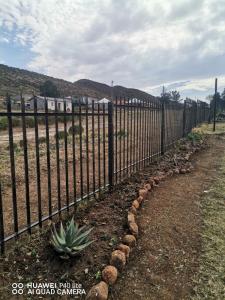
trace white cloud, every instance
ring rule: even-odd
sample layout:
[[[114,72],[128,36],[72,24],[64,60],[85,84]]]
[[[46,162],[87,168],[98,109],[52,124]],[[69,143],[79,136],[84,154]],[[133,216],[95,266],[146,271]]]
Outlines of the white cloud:
[[[89,78],[108,83],[113,79],[117,84],[140,88],[150,91],[157,90],[157,86],[179,82],[187,82],[179,87],[182,93],[189,95],[191,90],[205,96],[208,92],[213,83],[212,77],[225,75],[224,67],[225,19],[224,20],[225,4],[224,0],[170,0],[131,0],[127,1],[119,0],[30,0],[0,0],[0,18],[3,30],[10,31],[14,34],[14,42],[29,46],[34,55],[33,59],[27,64],[30,69],[73,81],[82,78]]]
[[[9,43],[9,39],[5,37],[0,37],[0,43],[4,43],[8,44]]]

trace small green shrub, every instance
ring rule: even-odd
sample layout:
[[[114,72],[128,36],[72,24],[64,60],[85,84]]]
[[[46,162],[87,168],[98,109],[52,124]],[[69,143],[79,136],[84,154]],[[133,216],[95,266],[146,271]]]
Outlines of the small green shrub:
[[[55,134],[55,139],[58,135],[58,139],[60,140],[65,139],[66,136],[68,136],[68,133],[63,131],[59,131],[57,136],[57,134]]]
[[[80,134],[80,128],[81,130],[82,134],[84,130],[85,129],[81,126],[81,129],[80,126],[80,125],[74,125],[74,133],[75,135],[79,135]],[[69,129],[69,134],[73,134],[73,127],[72,125]]]
[[[13,117],[12,120],[12,125],[13,127],[17,127],[21,126],[22,122],[21,118],[17,117]]]
[[[35,124],[34,119],[34,117],[26,117],[25,120],[26,127],[30,128],[34,128]]]
[[[6,130],[8,127],[8,121],[7,117],[0,117],[0,130]]]
[[[58,116],[58,122],[59,122],[63,123],[64,121],[64,116]],[[65,117],[66,121],[72,121],[72,116],[70,115],[71,116],[66,116],[66,119]]]
[[[20,150],[18,148],[18,147],[17,143],[13,143],[13,147],[14,151]],[[6,148],[8,151],[10,148],[9,144]]]
[[[101,279],[102,275],[101,276],[101,272],[102,271],[98,270],[95,275],[96,280],[97,280]]]
[[[46,143],[46,137],[39,137],[38,142],[40,143],[38,144]]]
[[[24,140],[20,140],[19,143],[19,145],[22,149],[24,146]]]
[[[74,221],[73,217],[70,222],[69,221],[65,228],[61,222],[59,231],[56,230],[55,225],[53,225],[52,235],[50,243],[59,254],[60,252],[60,257],[66,259],[70,257],[70,256],[74,256],[78,254],[82,251],[89,245],[94,241],[90,241],[89,236],[93,228],[86,230],[86,226],[81,226],[83,227],[78,228],[78,224],[74,222]]]
[[[200,142],[198,141],[202,140],[202,134],[201,134],[198,132],[190,132],[187,137],[190,141],[195,142]]]
[[[120,139],[127,137],[127,132],[125,130],[122,130],[118,131],[116,134],[115,132],[115,136],[119,138]]]

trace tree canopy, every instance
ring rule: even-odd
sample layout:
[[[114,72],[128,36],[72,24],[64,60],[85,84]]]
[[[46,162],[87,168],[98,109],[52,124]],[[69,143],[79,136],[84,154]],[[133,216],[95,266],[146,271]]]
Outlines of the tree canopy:
[[[165,98],[164,99],[164,101],[174,101],[179,102],[181,100],[180,97],[180,93],[178,91],[174,90],[175,91],[166,92],[163,94],[162,92],[161,97]]]
[[[48,80],[44,82],[40,87],[40,94],[41,96],[52,97],[59,97],[60,95],[59,91],[58,91],[57,87],[52,81]]]

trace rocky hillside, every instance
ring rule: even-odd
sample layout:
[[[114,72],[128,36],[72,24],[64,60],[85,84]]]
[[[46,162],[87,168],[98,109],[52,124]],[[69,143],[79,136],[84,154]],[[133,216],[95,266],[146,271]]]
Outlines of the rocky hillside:
[[[0,63],[0,96],[5,96],[6,92],[8,92],[12,95],[18,95],[22,88],[24,94],[31,94],[34,92],[39,95],[39,88],[41,84],[47,80],[51,80],[57,87],[60,92],[66,96],[73,94],[79,96],[85,95],[94,97],[99,98],[106,97],[110,97],[111,93],[111,87],[105,84],[100,83],[90,80],[86,79],[82,79],[75,82],[74,83],[60,79],[33,72],[4,65]],[[115,86],[113,90],[115,95],[125,97],[134,98],[145,98],[154,97],[140,90],[136,89],[127,88],[120,86]]]

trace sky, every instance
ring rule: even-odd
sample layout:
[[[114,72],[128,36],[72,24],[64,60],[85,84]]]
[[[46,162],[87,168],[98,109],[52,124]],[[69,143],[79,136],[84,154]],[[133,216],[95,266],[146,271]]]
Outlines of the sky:
[[[183,98],[203,99],[214,92],[214,79],[218,76],[218,87],[221,92],[225,86],[225,0],[100,0],[0,0],[0,63],[34,71],[73,82],[81,78],[85,78],[109,84],[113,80],[115,85],[122,85],[127,87],[138,88],[155,95],[160,95],[163,84],[167,91],[177,89]]]

